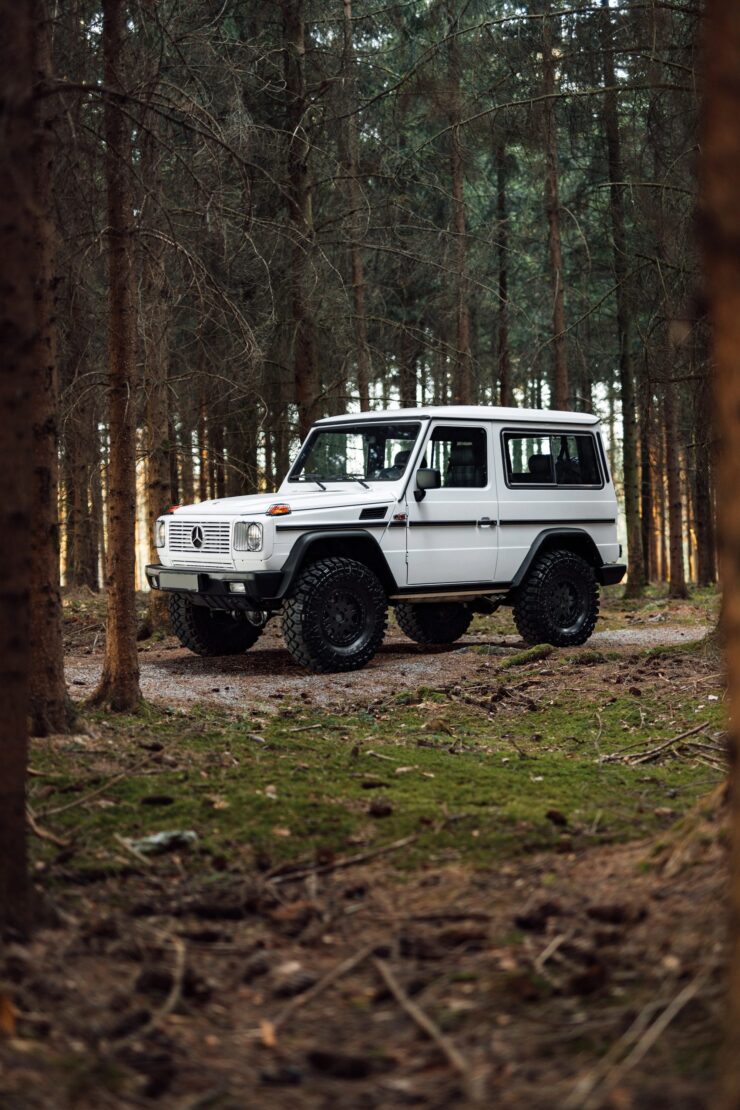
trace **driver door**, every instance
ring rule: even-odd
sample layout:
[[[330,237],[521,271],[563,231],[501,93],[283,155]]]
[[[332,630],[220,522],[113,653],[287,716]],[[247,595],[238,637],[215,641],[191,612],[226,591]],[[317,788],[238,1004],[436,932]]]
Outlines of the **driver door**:
[[[498,504],[493,469],[491,427],[485,424],[460,424],[437,422],[431,426],[418,465],[440,471],[441,488],[427,490],[423,501],[417,502],[414,496],[415,472],[411,476],[407,492],[407,581],[409,585],[476,584],[494,582],[498,550]]]

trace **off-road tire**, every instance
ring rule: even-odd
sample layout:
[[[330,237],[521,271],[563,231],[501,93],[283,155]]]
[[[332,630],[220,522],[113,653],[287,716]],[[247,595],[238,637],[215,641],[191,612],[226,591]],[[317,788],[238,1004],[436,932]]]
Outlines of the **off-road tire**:
[[[251,624],[243,614],[232,616],[230,612],[215,610],[193,604],[188,598],[178,594],[172,594],[169,598],[169,616],[171,629],[182,645],[196,654],[203,656],[213,656],[239,654],[252,647],[261,634],[261,628]]]
[[[309,565],[299,575],[282,607],[282,629],[286,647],[296,662],[317,673],[327,673],[361,669],[374,657],[384,638],[387,618],[387,602],[385,592],[377,576],[363,563],[344,557],[330,557]]]
[[[454,602],[420,603],[401,602],[395,606],[396,620],[406,636],[418,643],[425,644],[446,644],[453,643],[466,633],[473,619],[473,614],[465,604]]]
[[[593,568],[585,559],[567,550],[555,550],[543,554],[536,559],[517,595],[513,608],[515,624],[523,640],[529,644],[547,643],[561,647],[576,646],[585,643],[594,631],[599,610],[599,589]]]

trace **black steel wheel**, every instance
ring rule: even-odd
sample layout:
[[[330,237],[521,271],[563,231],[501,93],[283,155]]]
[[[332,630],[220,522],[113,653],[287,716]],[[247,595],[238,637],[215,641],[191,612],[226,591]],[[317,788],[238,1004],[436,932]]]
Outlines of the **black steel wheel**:
[[[444,644],[453,643],[466,633],[473,619],[473,613],[464,603],[448,602],[414,603],[402,602],[396,605],[395,612],[397,621],[401,629],[410,639],[422,644]]]
[[[568,550],[554,550],[538,557],[519,590],[513,608],[514,620],[521,637],[529,644],[548,643],[558,646],[575,646],[585,643],[594,631],[599,610],[599,589],[593,568],[585,559]]]
[[[343,557],[331,557],[310,565],[301,572],[282,608],[282,624],[285,643],[295,661],[317,673],[325,673],[354,670],[364,667],[376,653],[385,635],[387,608],[385,592],[375,573],[362,563]]]
[[[211,609],[192,603],[186,596],[172,593],[169,597],[169,616],[171,629],[182,645],[198,655],[209,656],[239,654],[252,647],[261,634],[262,628],[251,624],[243,614]]]

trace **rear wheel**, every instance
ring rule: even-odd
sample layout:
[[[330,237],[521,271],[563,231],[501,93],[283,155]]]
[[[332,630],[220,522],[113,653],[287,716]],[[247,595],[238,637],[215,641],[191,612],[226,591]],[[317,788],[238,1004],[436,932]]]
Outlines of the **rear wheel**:
[[[424,603],[412,603],[400,602],[395,609],[396,619],[403,632],[411,639],[421,644],[445,644],[454,642],[464,635],[472,622],[473,614],[464,604],[452,602]]]
[[[594,630],[599,610],[599,590],[593,567],[580,556],[565,550],[554,550],[538,557],[519,590],[513,609],[514,620],[521,637],[529,644],[548,643],[558,646],[576,646],[586,642]]]
[[[383,640],[386,626],[387,602],[383,588],[375,573],[362,563],[343,557],[331,557],[310,565],[300,573],[289,598],[284,601],[282,609],[282,624],[285,643],[295,661],[317,673],[349,671],[364,667],[374,656]]]
[[[182,645],[197,654],[204,656],[226,655],[242,653],[251,647],[258,639],[262,629],[251,624],[243,614],[211,609],[192,603],[187,597],[173,593],[169,598],[169,617],[172,630]]]

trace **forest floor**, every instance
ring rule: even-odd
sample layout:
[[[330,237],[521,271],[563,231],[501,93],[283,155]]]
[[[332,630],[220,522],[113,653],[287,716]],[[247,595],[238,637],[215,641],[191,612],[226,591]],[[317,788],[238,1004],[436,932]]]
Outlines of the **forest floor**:
[[[204,661],[188,655],[167,637],[141,643],[142,682],[148,704],[135,716],[115,717],[82,707],[78,734],[33,741],[30,799],[35,870],[45,894],[46,923],[31,941],[0,952],[0,1103],[5,1109],[153,1106],[187,1110],[489,1106],[574,1110],[709,1107],[721,1014],[724,928],[724,690],[720,662],[702,637],[716,620],[717,598],[706,591],[678,604],[656,594],[627,604],[609,590],[598,632],[583,649],[524,651],[506,614],[476,619],[469,636],[446,651],[419,648],[393,631],[370,669],[350,676],[308,676],[295,667],[272,630],[244,657]],[[65,602],[69,678],[76,697],[90,694],[100,670],[103,633],[101,599],[74,595]]]

